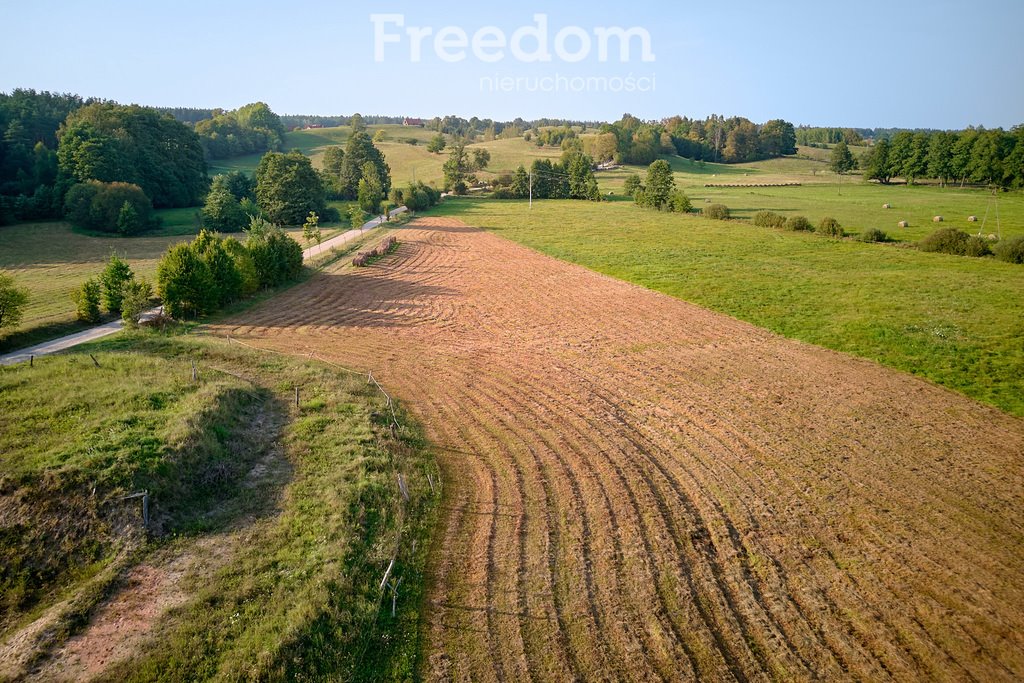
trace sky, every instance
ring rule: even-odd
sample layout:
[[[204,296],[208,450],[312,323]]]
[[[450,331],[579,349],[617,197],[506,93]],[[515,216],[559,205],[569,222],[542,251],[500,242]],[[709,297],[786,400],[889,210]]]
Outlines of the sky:
[[[447,114],[503,120],[547,117],[610,122],[627,112],[646,120],[679,114],[700,118],[713,114],[744,116],[758,123],[779,117],[798,125],[959,129],[971,125],[1008,128],[1024,122],[1024,0],[811,2],[783,0],[563,2],[521,0],[514,3],[380,0],[370,3],[312,0],[280,2],[93,0],[88,1],[0,0],[0,92],[20,87],[65,92],[146,105],[235,108],[251,101],[266,101],[279,114],[388,114],[428,118]],[[615,29],[631,32],[623,55]]]

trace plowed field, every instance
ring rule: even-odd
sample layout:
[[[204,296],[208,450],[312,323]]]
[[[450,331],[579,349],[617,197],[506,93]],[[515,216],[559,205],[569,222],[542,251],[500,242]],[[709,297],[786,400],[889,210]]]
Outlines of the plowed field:
[[[366,269],[337,267],[214,329],[262,347],[303,355],[311,352],[354,368],[368,369],[423,422],[444,467],[447,502],[436,546],[426,608],[425,678],[499,681],[630,680],[1010,680],[1024,678],[1024,422],[922,381],[857,359],[782,338],[734,319],[552,259],[451,219],[421,219],[398,231],[399,249]]]

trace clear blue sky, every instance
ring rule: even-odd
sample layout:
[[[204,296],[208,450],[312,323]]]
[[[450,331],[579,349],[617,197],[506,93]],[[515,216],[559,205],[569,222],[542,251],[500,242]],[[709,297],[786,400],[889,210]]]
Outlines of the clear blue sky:
[[[0,0],[0,91],[29,87],[152,105],[232,108],[261,99],[279,113],[347,114],[353,112],[419,116],[452,114],[500,119],[550,117],[613,121],[626,111],[648,120],[678,114],[702,117],[712,113],[745,116],[757,122],[780,117],[797,124],[852,126],[960,128],[969,125],[1010,127],[1024,122],[1024,0],[927,1],[868,0],[861,2],[739,0],[723,3],[701,0],[589,2],[484,2],[466,10],[464,2],[386,0],[360,4],[314,0],[276,2],[209,0],[198,2]],[[500,28],[507,42],[500,62],[484,62],[468,47],[462,61],[446,62],[435,52],[434,37],[446,25],[463,30],[469,39],[484,25]],[[629,61],[620,61],[615,40],[608,61],[599,61],[596,27],[638,27],[649,32],[653,61],[641,61],[639,38],[632,41]],[[533,26],[536,13],[547,13],[549,62],[524,62],[515,58],[508,43],[518,27]],[[388,23],[383,30],[401,41],[384,45],[383,61],[375,61],[372,13],[403,14],[404,28]],[[423,42],[421,61],[412,62],[409,26],[434,29]],[[520,80],[511,92],[490,91],[486,78]],[[567,28],[562,51],[584,59],[568,62],[555,53],[555,34]],[[560,91],[538,91],[542,77],[564,76]],[[647,89],[624,92],[624,79],[632,75]],[[585,83],[577,79],[607,79],[582,91],[564,91]],[[535,53],[537,42],[527,37],[519,46]],[[580,30],[589,37],[592,49],[585,54]]]

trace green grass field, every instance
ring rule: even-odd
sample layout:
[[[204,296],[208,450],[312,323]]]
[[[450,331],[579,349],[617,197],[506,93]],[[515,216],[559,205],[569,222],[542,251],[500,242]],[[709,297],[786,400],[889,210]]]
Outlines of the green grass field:
[[[983,188],[941,188],[935,185],[883,185],[863,182],[859,175],[845,177],[840,185],[824,163],[792,157],[732,165],[706,163],[702,166],[681,157],[667,157],[673,169],[677,186],[688,195],[696,210],[709,202],[726,204],[734,218],[749,219],[759,210],[770,210],[786,215],[805,215],[815,225],[825,216],[836,218],[850,234],[873,228],[882,229],[892,240],[917,241],[940,227],[954,227],[972,234],[1000,234],[1004,237],[1024,234],[1024,193],[993,193]],[[644,177],[645,167],[627,167],[597,174],[601,190],[615,192],[613,199],[628,200],[622,193],[623,181],[634,171]],[[707,188],[704,184],[755,184],[799,182],[801,187]],[[900,229],[897,224],[905,219],[910,227]],[[943,216],[944,223],[933,223],[934,216]],[[979,222],[971,223],[966,219],[973,214]]]
[[[33,647],[36,660],[87,624],[89,611],[140,561],[160,572],[167,558],[208,558],[178,579],[189,598],[153,625],[160,634],[160,648],[140,648],[103,675],[110,680],[283,679],[405,680],[414,673],[418,655],[419,605],[427,540],[436,506],[424,473],[437,470],[416,427],[399,411],[399,429],[390,431],[385,400],[367,380],[319,363],[260,352],[219,340],[136,332],[17,367],[0,369],[0,433],[5,434],[5,457],[0,460],[0,511],[13,533],[0,537],[0,637],[6,639],[37,617],[52,624],[42,639],[18,639],[15,648]],[[393,575],[404,578],[397,616],[383,603],[377,585],[401,534],[405,542]],[[140,489],[150,491],[150,536],[143,535],[139,501],[125,502],[121,496]],[[397,471],[404,474],[411,499],[404,507],[394,484]],[[292,399],[295,386],[302,390],[298,406]],[[214,546],[219,562],[202,553]],[[198,380],[191,380],[191,362],[199,369]]]
[[[1020,313],[1020,297],[1024,289],[1024,267],[996,261],[925,253],[896,244],[872,244],[759,228],[742,221],[717,221],[640,209],[627,202],[538,201],[530,211],[525,202],[455,198],[435,209],[556,257],[708,307],[790,337],[871,359],[931,380],[1017,415],[1024,415],[1024,318]]]

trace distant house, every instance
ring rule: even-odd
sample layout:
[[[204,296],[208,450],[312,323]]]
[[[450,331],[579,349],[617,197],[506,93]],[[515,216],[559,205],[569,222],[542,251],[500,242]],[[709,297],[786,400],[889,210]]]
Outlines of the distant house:
[[[321,124],[307,124],[304,129],[306,130],[315,129],[319,129],[325,127]]]
[[[424,125],[422,119],[418,118],[414,118],[404,117],[402,125],[405,126],[412,126],[421,127]]]

